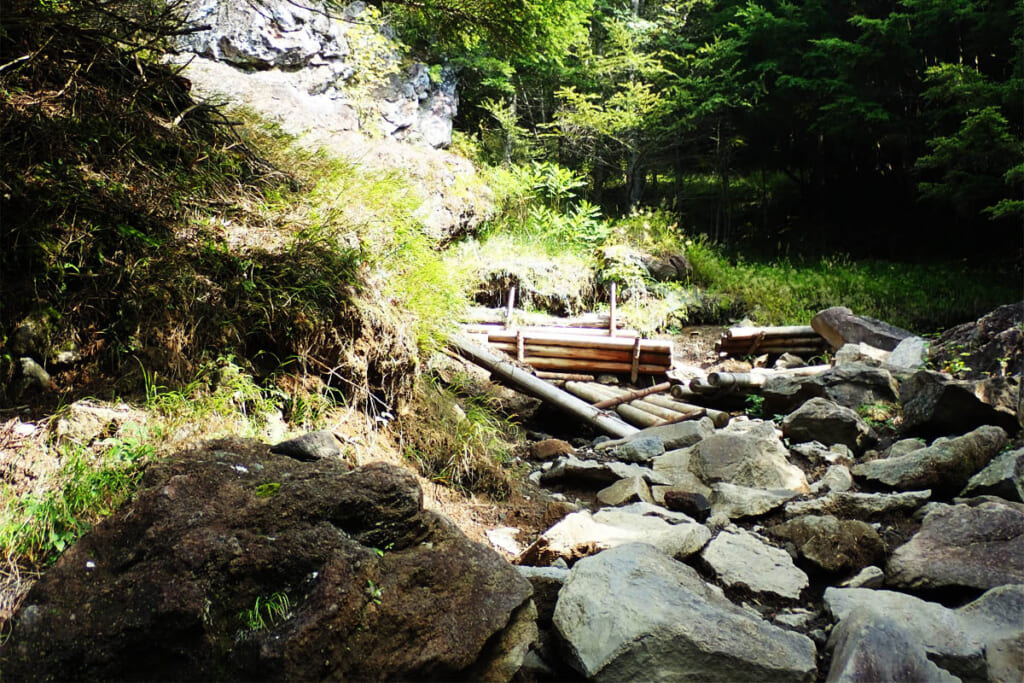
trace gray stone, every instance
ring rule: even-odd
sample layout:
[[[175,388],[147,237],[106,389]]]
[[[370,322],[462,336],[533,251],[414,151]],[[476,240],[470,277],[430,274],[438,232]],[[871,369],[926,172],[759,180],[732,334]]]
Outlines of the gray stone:
[[[650,484],[667,484],[671,482],[650,469],[639,465],[614,462],[606,463],[588,460],[581,460],[573,456],[561,457],[547,470],[541,475],[541,482],[546,485],[568,482],[574,485],[604,487],[614,483],[621,479],[637,476],[643,477]]]
[[[791,558],[785,551],[770,545],[751,533],[741,529],[734,531],[723,530],[702,552],[701,556],[724,584],[731,586],[744,586],[755,592],[772,594],[791,599],[799,599],[802,590],[809,585],[808,576],[795,567]]]
[[[768,513],[778,508],[798,495],[795,491],[785,489],[767,490],[741,486],[722,482],[711,485],[712,491],[710,499],[712,514],[723,515],[731,519],[757,517]]]
[[[597,498],[600,503],[605,506],[615,507],[640,501],[654,503],[649,487],[642,477],[631,477],[619,481],[598,492]]]
[[[774,618],[775,623],[781,624],[797,630],[804,629],[817,615],[814,611],[801,608],[787,608],[779,612]]]
[[[1000,377],[984,380],[956,380],[942,373],[923,370],[915,373],[901,385],[900,392],[904,420],[902,428],[908,433],[929,436],[939,436],[961,434],[983,425],[996,425],[1015,435],[1020,427],[1016,413],[1020,382],[1020,377]]]
[[[994,495],[1016,502],[1024,502],[1024,448],[1003,453],[990,462],[986,467],[971,478],[961,493],[961,496]]]
[[[888,458],[900,457],[906,455],[924,448],[928,445],[925,441],[917,438],[911,438],[907,439],[902,439],[895,442],[886,450],[884,456]]]
[[[547,628],[551,624],[559,592],[569,573],[568,568],[550,566],[546,567],[537,567],[525,565],[515,567],[520,575],[528,580],[533,588],[533,600],[536,606],[538,623],[542,628]]]
[[[668,481],[673,488],[700,493],[705,496],[710,496],[710,490],[692,470],[690,465],[692,448],[682,448],[670,451],[654,459],[652,463],[653,471]]]
[[[1024,370],[1024,301],[999,307],[977,320],[946,330],[930,349],[931,360],[938,367],[960,364],[966,365],[978,376],[1020,375]]]
[[[580,561],[573,569],[561,593],[553,622],[565,641],[573,666],[589,679],[597,681],[623,681],[638,680],[662,682],[685,680],[733,681],[737,680],[810,681],[815,675],[815,650],[813,642],[805,636],[773,626],[729,602],[716,587],[706,585],[692,568],[669,559],[650,546],[632,543]]]
[[[711,514],[711,507],[707,498],[700,493],[679,490],[669,487],[663,494],[663,504],[670,510],[683,513],[702,523]]]
[[[803,358],[789,353],[783,353],[776,360],[773,365],[773,368],[779,370],[802,368],[807,366],[807,364]]]
[[[869,317],[856,315],[850,309],[843,307],[834,307],[819,312],[812,318],[811,325],[818,334],[825,338],[835,350],[848,343],[865,343],[882,350],[891,351],[904,339],[913,336],[912,333],[884,322]]]
[[[72,443],[82,446],[88,446],[97,440],[107,437],[123,438],[131,435],[132,430],[145,424],[147,419],[146,414],[126,404],[110,404],[91,399],[81,399],[68,406],[50,426],[50,436],[58,443]]]
[[[927,364],[929,343],[921,337],[913,336],[901,340],[885,361],[885,365],[897,371],[910,371],[922,369]]]
[[[629,436],[621,439],[606,441],[597,446],[598,450],[604,450],[617,447],[630,442],[648,437],[654,437],[660,440],[665,451],[671,451],[694,445],[702,439],[715,433],[715,427],[713,421],[709,418],[705,417],[698,420],[692,420],[647,428]]]
[[[860,520],[841,520],[833,516],[822,516],[808,515],[792,519],[782,524],[772,526],[768,530],[771,535],[791,542],[803,558],[828,572],[846,572],[858,570],[870,565],[883,562],[885,558],[885,548],[882,539],[870,525]]]
[[[1024,585],[1009,585],[992,588],[975,601],[956,610],[966,628],[985,643],[985,657],[988,680],[1003,683],[1018,683],[1024,679]]]
[[[854,466],[851,471],[856,478],[892,489],[909,490],[929,488],[939,495],[955,495],[966,485],[971,476],[981,469],[1007,444],[1007,434],[999,427],[983,426],[963,436],[935,443],[931,446],[914,451],[906,455],[862,463]]]
[[[839,492],[848,491],[853,485],[853,479],[852,475],[847,467],[840,465],[834,465],[829,467],[821,479],[811,485],[811,494],[819,494],[823,491],[828,492]]]
[[[763,489],[785,489],[806,493],[809,489],[804,472],[788,461],[788,452],[776,434],[772,424],[760,422],[742,430],[724,429],[693,446],[690,453],[689,469],[706,484],[722,482]]]
[[[867,681],[921,681],[955,683],[961,680],[940,668],[928,658],[925,648],[903,626],[890,616],[867,608],[858,608],[841,621],[831,636],[827,647],[834,651],[826,683],[861,683]]]
[[[925,517],[920,531],[893,553],[886,570],[888,585],[916,590],[924,590],[960,587],[986,589],[1007,584],[1024,583],[1024,510],[1010,505],[986,502],[974,507],[963,505],[937,507]]]
[[[853,363],[835,367],[816,377],[812,377],[807,381],[821,386],[823,395],[841,405],[850,408],[855,409],[862,405],[884,403],[896,403],[899,398],[899,386],[896,380],[887,369],[877,368],[862,364]]]
[[[656,457],[665,453],[665,448],[661,439],[655,436],[648,435],[643,437],[631,439],[610,449],[611,457],[623,462],[644,464],[648,463]]]
[[[878,441],[877,437],[869,425],[853,410],[822,398],[813,398],[783,420],[782,428],[785,436],[796,442],[816,441],[827,445],[843,444],[856,453],[861,453]]]
[[[22,357],[19,360],[22,383],[25,388],[46,389],[52,388],[53,383],[52,378],[44,368],[31,357]]]
[[[884,584],[885,578],[884,571],[879,567],[873,565],[865,567],[854,576],[840,583],[839,586],[845,588],[861,588],[870,589],[881,588]]]
[[[805,458],[812,464],[823,462],[833,465],[852,465],[855,458],[853,452],[846,446],[842,444],[835,444],[828,446],[816,441],[802,443],[790,444],[789,451]]]
[[[847,343],[836,351],[834,361],[836,366],[847,365],[852,363],[856,363],[876,367],[880,367],[888,358],[891,352],[876,348],[864,343]]]
[[[785,513],[787,517],[815,514],[823,515],[828,514],[843,518],[867,520],[895,513],[909,514],[927,503],[932,495],[930,490],[911,491],[892,494],[874,493],[846,492],[831,493],[821,498],[790,503],[786,506]]]
[[[584,511],[570,514],[546,531],[516,559],[516,563],[538,566],[550,565],[558,556],[571,562],[604,550],[628,543],[644,542],[652,544],[668,555],[682,559],[700,550],[711,536],[708,529],[682,514],[672,521],[645,513],[651,508],[630,506],[625,508],[605,508],[594,514]]]
[[[330,430],[318,430],[276,444],[270,447],[270,453],[282,455],[298,460],[307,462],[327,458],[337,458],[342,454],[338,440]]]

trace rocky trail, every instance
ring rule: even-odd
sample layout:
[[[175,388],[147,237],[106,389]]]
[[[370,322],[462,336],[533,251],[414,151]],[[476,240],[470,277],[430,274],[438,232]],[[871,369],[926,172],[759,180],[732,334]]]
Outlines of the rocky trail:
[[[933,371],[896,366],[866,345],[843,344],[835,367],[819,376],[790,379],[764,387],[765,401],[791,402],[780,421],[736,415],[720,429],[707,417],[656,427],[614,441],[536,416],[568,441],[534,431],[525,459],[530,472],[519,495],[453,515],[464,531],[444,515],[425,509],[422,487],[405,469],[381,463],[353,467],[329,433],[317,433],[271,448],[256,441],[225,440],[203,444],[149,467],[135,500],[78,541],[33,587],[15,617],[13,635],[0,651],[12,679],[105,678],[588,680],[1020,680],[1024,667],[1024,451],[998,390],[1017,387],[1015,376],[960,380]],[[868,424],[855,409],[868,389],[902,405],[902,425]],[[974,351],[1019,338],[1019,326],[996,329],[991,316],[971,327]],[[943,427],[948,410],[961,416],[956,432]],[[260,600],[278,607],[253,622]]]

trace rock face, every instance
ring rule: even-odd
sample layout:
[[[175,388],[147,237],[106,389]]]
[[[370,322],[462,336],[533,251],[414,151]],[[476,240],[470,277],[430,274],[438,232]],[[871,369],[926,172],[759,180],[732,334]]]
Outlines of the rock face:
[[[767,423],[756,423],[742,431],[726,429],[706,438],[691,448],[690,468],[706,485],[721,481],[754,488],[773,489],[786,489],[806,493],[809,489],[805,475],[800,469],[788,461],[788,452],[778,438],[772,425]]]
[[[980,381],[954,380],[942,373],[922,370],[916,373],[900,387],[900,397],[904,412],[904,429],[907,433],[935,436],[960,434],[982,425],[997,425],[1014,435],[1020,428],[1016,414],[1020,377],[1003,377]]]
[[[799,598],[801,591],[809,585],[808,577],[794,565],[788,553],[768,544],[749,532],[739,529],[733,531],[722,531],[702,552],[702,557],[723,583],[729,586],[743,585],[753,592],[769,593],[791,599]]]
[[[1024,448],[1001,454],[989,463],[986,467],[971,478],[961,494],[965,496],[986,495],[995,495],[1010,501],[1019,502],[1024,502]]]
[[[824,570],[831,572],[858,570],[883,561],[885,554],[884,544],[880,536],[870,525],[858,520],[840,520],[836,517],[807,515],[770,528],[771,535],[791,541],[801,556]]]
[[[154,464],[146,471],[143,487],[131,504],[83,536],[33,587],[15,618],[14,635],[2,648],[2,669],[13,679],[71,679],[288,680],[479,677],[508,678],[518,667],[535,630],[530,584],[493,551],[467,540],[451,522],[422,508],[422,494],[413,476],[400,469],[379,463],[352,471],[339,459],[304,463],[268,453],[265,445],[247,441],[220,441]],[[280,616],[261,612],[262,627],[242,615],[255,609],[257,600],[283,605]]]
[[[838,349],[847,343],[865,343],[881,350],[892,351],[903,339],[913,336],[910,332],[869,317],[856,315],[850,309],[843,307],[834,307],[820,312],[811,320],[811,327],[829,342],[833,348]]]
[[[1006,433],[1000,427],[984,426],[962,436],[946,440],[938,440],[929,447],[916,450],[906,455],[871,461],[854,466],[851,471],[855,477],[893,489],[906,490],[930,488],[938,494],[954,495],[961,490],[971,477],[988,463],[1007,443]]]
[[[397,139],[421,141],[437,148],[451,143],[452,123],[457,107],[454,76],[448,71],[434,84],[426,65],[417,63],[400,72],[397,52],[366,11],[366,2],[353,2],[340,14],[322,2],[292,3],[281,0],[264,0],[259,3],[234,3],[217,0],[191,0],[185,9],[194,22],[210,28],[177,37],[177,49],[234,68],[238,73],[220,72],[226,77],[271,83],[279,92],[279,99],[307,100],[310,109],[323,115],[331,129],[349,130],[365,127]],[[366,103],[358,103],[346,90],[346,81],[381,78],[374,105],[375,120],[365,121]],[[370,74],[369,70],[385,64],[395,73]],[[286,77],[267,79],[269,70]],[[203,70],[188,73],[203,78]]]
[[[957,326],[944,332],[931,349],[931,359],[940,367],[954,358],[971,368],[973,372],[990,376],[1009,375],[1021,375],[1024,371],[1024,301],[1013,304],[1001,306],[976,321]]]
[[[731,603],[717,589],[704,583],[692,568],[668,558],[649,545],[632,543],[580,561],[571,571],[555,609],[554,624],[567,643],[574,666],[587,678],[597,681],[668,681],[691,680],[725,681],[738,680],[811,681],[815,670],[815,647],[808,637],[775,627]]]
[[[1024,583],[1024,510],[1013,505],[987,502],[974,507],[966,505],[938,506],[925,517],[920,531],[907,543],[895,550],[886,571],[889,585],[917,590],[962,587],[985,589],[1007,584]]]

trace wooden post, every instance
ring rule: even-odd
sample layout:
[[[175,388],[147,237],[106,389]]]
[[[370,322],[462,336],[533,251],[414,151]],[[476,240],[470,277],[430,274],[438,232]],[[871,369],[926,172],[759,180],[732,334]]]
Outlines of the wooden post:
[[[635,341],[632,354],[632,362],[630,374],[630,382],[634,384],[638,381],[641,341],[639,337]]]
[[[616,336],[616,330],[617,324],[616,317],[617,295],[617,283],[613,281],[610,284],[610,305],[609,328],[609,336],[613,337]]]
[[[516,286],[512,285],[509,290],[505,318],[505,324],[506,328],[510,327],[513,313],[516,295]]]

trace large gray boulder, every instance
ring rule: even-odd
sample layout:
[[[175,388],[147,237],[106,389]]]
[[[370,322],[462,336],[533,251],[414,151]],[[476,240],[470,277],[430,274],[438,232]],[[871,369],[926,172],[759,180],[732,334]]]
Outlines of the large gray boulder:
[[[915,373],[901,385],[900,392],[904,420],[902,428],[906,433],[933,436],[961,434],[982,425],[998,425],[1011,434],[1016,434],[1020,427],[1017,414],[1020,382],[1020,377],[1000,377],[984,380],[955,380],[943,373],[924,370]]]
[[[596,681],[621,681],[642,680],[668,683],[681,680],[732,681],[742,680],[811,681],[816,671],[814,643],[805,636],[779,628],[732,604],[718,589],[704,583],[694,569],[667,557],[649,545],[631,543],[582,560],[573,567],[555,608],[554,623],[566,643],[574,667],[587,678]]]
[[[826,445],[843,444],[856,453],[862,453],[877,442],[877,436],[869,425],[853,410],[823,398],[815,398],[808,401],[784,419],[782,425],[783,434],[793,442],[801,442],[816,441]]]
[[[750,518],[764,515],[780,507],[799,494],[787,489],[769,490],[740,486],[724,482],[720,482],[713,485],[710,499],[711,509],[711,514],[724,516],[730,519]]]
[[[887,585],[915,590],[926,590],[959,587],[986,589],[1007,584],[1024,583],[1024,508],[1008,504],[985,502],[978,505],[938,506],[925,516],[920,531],[893,553],[886,568]]]
[[[820,498],[789,503],[785,509],[786,517],[793,517],[807,515],[830,515],[850,519],[869,520],[896,514],[909,517],[913,512],[927,503],[931,497],[931,490],[892,493],[834,492]]]
[[[1021,375],[1024,371],[1024,301],[999,307],[979,319],[951,328],[943,333],[930,349],[931,360],[938,368],[961,364],[969,367],[975,376]]]
[[[827,340],[835,350],[848,343],[863,343],[887,351],[892,351],[903,339],[913,336],[912,333],[879,320],[864,316],[856,315],[847,307],[833,307],[820,312],[811,319],[811,326],[816,332]]]
[[[995,495],[1010,501],[1024,502],[1024,447],[1000,454],[983,469],[970,479],[960,495],[964,496]]]
[[[809,486],[802,470],[788,461],[788,452],[777,435],[772,423],[756,422],[742,428],[726,428],[704,439],[690,449],[689,469],[706,484],[721,482],[762,489],[785,489],[805,493],[809,491]]]
[[[650,484],[671,484],[670,480],[653,470],[634,463],[608,462],[600,462],[592,460],[582,460],[571,455],[558,458],[551,467],[541,475],[541,482],[546,485],[562,483],[585,487],[606,487],[625,478],[640,477]]]
[[[715,433],[715,423],[709,418],[705,417],[698,420],[692,420],[680,422],[643,429],[636,433],[620,439],[606,441],[595,447],[599,451],[603,451],[616,448],[628,443],[652,437],[661,441],[664,451],[671,451],[691,446],[703,439]]]
[[[826,398],[848,408],[855,409],[862,405],[892,403],[898,401],[899,391],[898,383],[888,370],[861,363],[847,363],[835,367],[819,375],[810,377],[791,377],[781,376],[769,377],[761,390],[765,399],[764,410],[769,414],[786,414],[812,398]]]
[[[930,489],[938,495],[955,495],[965,486],[971,477],[985,466],[1008,443],[1004,429],[992,426],[982,426],[965,435],[951,439],[938,440],[930,446],[916,450],[906,455],[876,460],[855,465],[850,471],[857,478],[875,485],[900,490]]]
[[[137,497],[70,547],[32,588],[15,618],[10,639],[0,649],[0,667],[11,680],[266,680],[486,678],[506,680],[515,674],[536,631],[530,584],[493,550],[468,540],[451,521],[423,508],[422,493],[412,473],[383,463],[351,470],[337,458],[306,463],[268,453],[267,446],[250,440],[216,441],[149,465]],[[268,603],[280,606],[279,613],[243,617]]]

